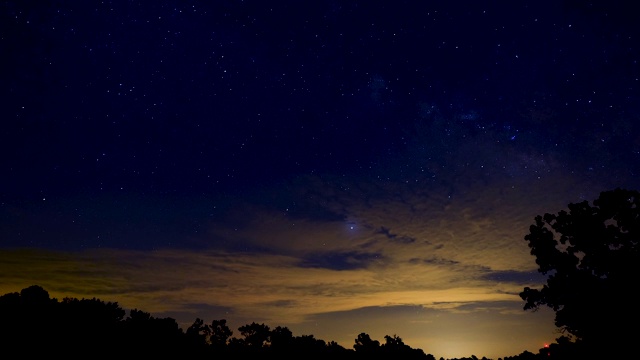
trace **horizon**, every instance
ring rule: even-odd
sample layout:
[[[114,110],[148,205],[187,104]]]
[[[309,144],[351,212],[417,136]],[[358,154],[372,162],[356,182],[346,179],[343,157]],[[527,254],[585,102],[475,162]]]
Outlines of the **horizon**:
[[[515,356],[527,351],[536,354],[540,349],[549,347],[549,343],[545,343],[538,349],[533,350],[525,349],[517,354],[511,354],[495,357],[488,356],[472,352],[466,355],[450,357],[437,355],[425,349],[408,344],[406,338],[396,333],[386,333],[378,338],[365,332],[360,332],[354,335],[350,345],[346,343],[322,338],[312,333],[298,333],[289,327],[276,324],[268,324],[254,321],[242,324],[234,328],[226,319],[213,319],[208,321],[199,317],[194,318],[194,321],[186,325],[180,324],[177,320],[170,316],[160,317],[139,308],[129,309],[122,307],[120,303],[96,297],[88,298],[78,298],[67,296],[59,298],[52,296],[45,287],[35,284],[28,287],[40,287],[49,294],[49,299],[53,300],[60,304],[64,299],[87,300],[95,300],[106,304],[110,303],[116,305],[121,309],[125,311],[125,317],[120,321],[124,321],[130,317],[131,311],[141,311],[150,315],[154,318],[161,319],[169,319],[174,320],[184,334],[186,330],[199,319],[203,320],[204,324],[210,324],[214,320],[224,320],[226,324],[232,332],[230,339],[240,339],[244,338],[238,332],[238,327],[255,323],[268,326],[269,330],[273,330],[277,327],[283,327],[292,330],[292,336],[297,337],[308,336],[312,336],[316,339],[321,340],[327,345],[332,342],[336,343],[340,346],[348,350],[353,350],[358,336],[362,333],[370,335],[372,340],[381,342],[379,344],[384,344],[385,336],[391,336],[400,338],[404,344],[412,348],[421,350],[428,355],[432,355],[437,359],[443,358],[448,359],[468,358],[473,356],[495,360],[509,356]],[[14,293],[20,294],[21,290],[4,294],[0,294],[0,296],[8,295]]]

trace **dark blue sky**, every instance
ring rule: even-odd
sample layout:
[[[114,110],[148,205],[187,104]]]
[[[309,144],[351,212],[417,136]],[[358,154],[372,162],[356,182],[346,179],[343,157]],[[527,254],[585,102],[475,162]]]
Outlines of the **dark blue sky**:
[[[574,171],[592,170],[587,176],[627,177],[637,175],[640,146],[638,126],[638,26],[624,3],[588,2],[460,2],[346,2],[180,1],[26,2],[2,1],[2,40],[3,60],[2,198],[4,239],[10,245],[56,245],[40,238],[28,221],[20,231],[9,208],[16,207],[30,213],[42,208],[41,199],[66,199],[77,212],[119,212],[135,221],[137,211],[151,211],[161,223],[164,209],[135,210],[172,197],[205,199],[242,193],[303,174],[329,174],[402,179],[443,171],[458,174],[465,163],[479,161],[471,154],[452,156],[467,141],[500,152],[516,149],[553,154]],[[125,209],[94,209],[93,199],[124,195]],[[76,234],[64,234],[66,238],[98,236],[89,222]],[[188,214],[197,225],[203,214]]]

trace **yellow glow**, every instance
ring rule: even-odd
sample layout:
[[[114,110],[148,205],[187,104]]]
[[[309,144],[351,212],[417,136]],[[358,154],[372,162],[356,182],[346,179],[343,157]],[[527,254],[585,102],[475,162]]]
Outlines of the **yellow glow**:
[[[558,199],[552,196],[533,196],[530,189],[506,191],[498,198],[494,189],[473,191],[475,197],[451,201],[433,196],[370,200],[369,206],[363,208],[360,201],[345,199],[340,203],[326,205],[347,210],[352,222],[358,221],[358,232],[345,235],[345,225],[337,221],[319,222],[300,219],[294,227],[280,214],[260,211],[243,230],[227,231],[222,224],[212,224],[211,236],[225,236],[228,241],[270,245],[269,254],[229,252],[220,249],[198,250],[160,249],[152,252],[109,249],[93,249],[73,253],[15,250],[0,250],[0,293],[15,292],[34,284],[44,287],[52,297],[96,298],[116,302],[125,309],[138,308],[158,316],[173,316],[184,329],[198,317],[208,321],[225,318],[233,328],[255,321],[274,326],[287,326],[297,334],[307,334],[351,348],[358,333],[365,332],[382,341],[385,335],[398,334],[410,346],[419,347],[437,357],[485,356],[494,358],[517,355],[525,350],[536,352],[541,343],[554,341],[557,336],[551,312],[524,312],[518,293],[525,287],[539,284],[492,280],[483,275],[496,271],[530,272],[535,270],[535,264],[522,237],[536,212],[524,208],[555,209]],[[364,251],[378,255],[338,270],[305,264],[310,255],[321,257],[325,254],[347,254]],[[389,229],[388,234],[379,231],[381,224]],[[530,198],[541,199],[540,203],[528,203]],[[547,186],[536,190],[546,194]],[[492,211],[485,210],[498,201]]]

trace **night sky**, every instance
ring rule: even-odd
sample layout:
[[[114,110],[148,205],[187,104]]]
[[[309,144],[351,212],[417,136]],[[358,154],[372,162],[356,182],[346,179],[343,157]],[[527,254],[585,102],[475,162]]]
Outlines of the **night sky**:
[[[350,348],[361,331],[384,343],[384,335],[398,334],[408,345],[439,357],[487,356],[495,358],[533,352],[558,338],[551,311],[526,312],[518,294],[525,286],[540,287],[543,281],[524,238],[536,215],[563,210],[569,203],[595,199],[605,189],[640,189],[640,23],[631,2],[597,1],[68,1],[0,1],[0,295],[38,284],[55,297],[97,298],[177,320],[184,330],[196,320],[226,319],[232,329],[253,322],[289,327],[295,336],[306,334]]]

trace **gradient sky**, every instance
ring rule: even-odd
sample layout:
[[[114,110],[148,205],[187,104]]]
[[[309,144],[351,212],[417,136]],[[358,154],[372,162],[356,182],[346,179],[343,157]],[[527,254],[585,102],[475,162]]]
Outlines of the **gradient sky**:
[[[253,322],[289,327],[296,336],[306,334],[350,348],[361,331],[384,343],[384,335],[397,334],[410,346],[442,358],[484,356],[495,358],[536,351],[559,336],[550,310],[527,312],[518,294],[525,286],[540,287],[543,281],[524,238],[536,215],[564,210],[568,203],[596,199],[602,190],[640,188],[639,24],[627,2],[589,1],[146,1],[4,1],[0,2],[1,103],[0,162],[0,295],[39,284],[54,297],[97,298],[174,319],[185,329],[196,320],[226,319],[237,337],[237,327]]]

